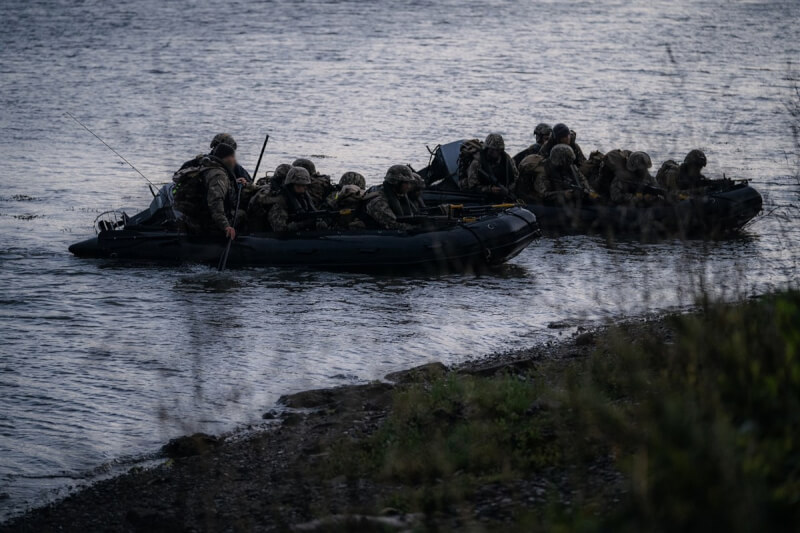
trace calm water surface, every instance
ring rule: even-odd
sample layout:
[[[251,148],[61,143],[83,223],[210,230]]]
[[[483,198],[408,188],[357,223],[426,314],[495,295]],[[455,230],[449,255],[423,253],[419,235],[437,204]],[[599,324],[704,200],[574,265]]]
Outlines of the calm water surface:
[[[759,293],[795,280],[799,256],[797,219],[780,220],[781,207],[797,200],[793,146],[785,104],[791,93],[800,38],[799,2],[494,2],[302,2],[292,3],[101,1],[70,2],[5,0],[0,39],[0,254],[0,519],[51,496],[54,492],[157,449],[165,439],[191,431],[223,432],[257,420],[281,393],[377,378],[392,370],[436,360],[447,363],[556,338],[552,323],[584,324],[690,305],[698,285],[724,297]],[[228,130],[239,140],[241,161],[252,170],[264,133],[271,133],[265,167],[310,155],[327,174],[358,169],[376,184],[391,163],[426,164],[426,145],[500,130],[512,152],[529,144],[535,123],[564,121],[576,130],[584,150],[622,147],[648,150],[656,164],[700,146],[707,151],[710,173],[751,178],[775,214],[758,220],[739,238],[718,242],[616,243],[579,236],[542,240],[494,275],[400,279],[359,275],[248,269],[218,275],[204,266],[131,268],[70,257],[66,246],[91,234],[94,217],[106,208],[146,206],[150,196],[142,179],[64,115],[69,110],[157,182],[165,182],[180,163],[203,150],[214,133]]]

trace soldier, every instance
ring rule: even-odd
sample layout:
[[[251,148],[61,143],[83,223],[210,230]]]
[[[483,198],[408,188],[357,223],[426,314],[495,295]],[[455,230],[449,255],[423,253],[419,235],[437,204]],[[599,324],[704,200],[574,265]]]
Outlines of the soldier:
[[[246,212],[242,209],[235,213],[237,186],[244,187],[249,185],[244,177],[235,178],[233,171],[236,164],[235,149],[229,145],[221,143],[216,145],[210,154],[202,158],[197,167],[188,167],[189,172],[178,171],[173,179],[177,186],[175,190],[175,208],[184,215],[184,222],[188,230],[193,233],[212,234],[216,232],[224,233],[228,239],[235,239],[236,233],[233,222],[240,228],[246,224]]]
[[[551,150],[549,158],[543,162],[543,173],[537,177],[534,186],[538,197],[545,201],[565,204],[586,198],[597,199],[598,195],[591,189],[586,179],[579,171],[575,165],[576,159],[572,148],[566,144],[558,144]],[[523,163],[526,167],[529,163]]]
[[[669,160],[663,163],[657,174],[657,180],[659,184],[671,191],[688,191],[710,185],[714,181],[707,179],[702,173],[702,169],[707,165],[707,160],[704,152],[698,149],[693,149],[686,156],[683,163],[679,165],[672,160]]]
[[[541,147],[547,140],[552,132],[552,128],[546,123],[540,123],[535,127],[534,132],[535,143],[530,146],[513,157],[514,162],[518,168],[523,159],[529,155],[538,154]]]
[[[341,212],[335,220],[336,225],[343,228],[354,229],[366,228],[366,225],[358,217],[358,211],[362,204],[364,198],[366,186],[365,178],[360,174],[356,172],[345,172],[341,177],[335,190],[328,195],[325,203],[330,209]],[[350,214],[341,214],[342,210],[350,210]]]
[[[575,154],[575,164],[580,167],[587,160],[581,149],[576,142],[576,133],[568,128],[565,124],[559,123],[554,126],[548,140],[543,144],[538,153],[546,158],[549,157],[551,151],[556,145],[563,144],[570,146]]]
[[[412,228],[410,224],[397,221],[398,217],[413,216],[419,214],[418,207],[409,199],[408,194],[414,186],[415,180],[410,169],[404,165],[394,165],[388,169],[382,185],[377,188],[375,192],[370,193],[366,207],[366,212],[377,224],[386,229],[406,230]]]
[[[493,199],[502,200],[513,199],[513,192],[518,175],[518,170],[512,159],[506,152],[503,138],[500,134],[492,133],[487,136],[482,149],[476,154],[467,171],[466,190],[480,193]]]
[[[324,202],[326,198],[334,188],[332,184],[329,176],[318,173],[314,164],[311,160],[303,158],[297,158],[292,164],[293,167],[301,167],[307,169],[312,181],[309,187],[309,193],[316,204],[320,205]]]
[[[272,230],[277,232],[306,230],[311,229],[325,229],[328,225],[322,220],[315,217],[303,218],[302,214],[314,213],[316,208],[308,190],[312,181],[309,173],[304,167],[292,167],[286,177],[281,191],[275,203],[269,211],[268,218]]]
[[[626,151],[619,151],[623,155],[625,166],[617,165],[614,169],[614,176],[610,186],[610,198],[613,203],[620,204],[630,204],[649,205],[664,197],[664,191],[658,188],[658,184],[648,170],[652,165],[651,159],[647,153],[639,151],[630,153],[625,157]]]

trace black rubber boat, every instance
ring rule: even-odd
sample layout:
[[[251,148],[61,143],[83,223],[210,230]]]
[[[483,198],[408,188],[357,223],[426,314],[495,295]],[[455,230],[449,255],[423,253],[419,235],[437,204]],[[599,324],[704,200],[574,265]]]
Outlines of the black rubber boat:
[[[697,237],[718,237],[738,231],[762,211],[762,199],[760,194],[745,181],[739,181],[726,186],[708,190],[706,194],[678,202],[646,207],[617,206],[598,204],[574,206],[530,204],[525,207],[535,214],[542,231],[550,234],[573,233],[584,233],[610,235],[633,235],[646,238],[664,236]],[[427,205],[448,204],[478,205],[486,203],[486,199],[479,195],[461,191],[457,182],[457,160],[462,140],[432,149],[430,164],[419,172],[429,185],[423,194]]]
[[[520,206],[471,217],[429,220],[417,229],[407,231],[373,230],[302,232],[295,234],[265,233],[238,237],[232,245],[228,261],[229,266],[257,266],[302,267],[331,270],[405,272],[409,271],[446,272],[477,271],[502,264],[513,258],[541,234],[535,216]],[[117,220],[108,220],[108,213],[101,217],[95,237],[74,244],[68,248],[75,256],[87,258],[105,258],[132,262],[217,263],[226,243],[224,238],[196,237],[176,230],[167,213],[171,209],[160,193],[149,209],[133,217],[118,212]]]

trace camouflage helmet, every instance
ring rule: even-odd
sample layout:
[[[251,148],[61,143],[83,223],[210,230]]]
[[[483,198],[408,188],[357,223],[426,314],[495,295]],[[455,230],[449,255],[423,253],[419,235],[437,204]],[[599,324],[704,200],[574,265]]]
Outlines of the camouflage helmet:
[[[292,164],[293,167],[300,167],[306,169],[311,176],[316,175],[316,168],[314,164],[311,160],[303,158],[297,158]]]
[[[273,177],[280,181],[283,181],[293,166],[285,163],[277,166],[273,173]]]
[[[414,183],[415,180],[409,167],[405,165],[393,165],[388,170],[384,179],[384,183],[395,185],[403,183]]]
[[[551,126],[545,123],[539,123],[534,130],[534,136],[549,136],[552,131]]]
[[[235,151],[237,148],[237,143],[231,135],[227,133],[220,133],[215,135],[210,144],[211,150],[220,144],[225,144],[231,146]]]
[[[293,166],[288,172],[284,181],[284,185],[311,185],[311,177],[308,171],[304,167]]]
[[[693,166],[702,168],[706,166],[707,160],[704,152],[698,149],[695,149],[690,151],[684,159],[684,163],[688,166]]]
[[[576,158],[573,150],[569,145],[563,144],[559,144],[552,148],[549,158],[554,166],[559,167],[566,167],[573,164]]]
[[[490,133],[486,138],[484,143],[485,148],[490,149],[495,149],[503,151],[505,150],[504,139],[500,134],[496,133]]]
[[[627,170],[633,172],[646,170],[652,167],[651,157],[646,153],[641,151],[637,151],[630,154],[627,160],[626,165]]]
[[[339,181],[339,186],[351,185],[355,185],[361,189],[366,189],[366,182],[364,176],[359,173],[350,171],[344,173],[341,177]]]

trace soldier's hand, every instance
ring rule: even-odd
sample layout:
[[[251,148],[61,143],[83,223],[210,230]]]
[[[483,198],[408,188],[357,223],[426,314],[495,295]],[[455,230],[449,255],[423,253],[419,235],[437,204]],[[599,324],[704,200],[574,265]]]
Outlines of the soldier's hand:
[[[677,197],[680,201],[684,201],[689,199],[690,197],[689,195],[684,193],[681,193],[677,195]]]
[[[491,189],[490,189],[493,194],[501,194],[503,191],[504,190],[500,187],[496,186],[492,186]]]
[[[600,198],[600,195],[597,193],[592,191],[588,193],[588,197],[593,200],[596,200]]]
[[[248,183],[246,179],[242,177],[236,179],[236,183],[243,186],[247,184]]]
[[[233,240],[236,238],[236,232],[234,228],[229,226],[225,229],[225,234],[228,239]]]

